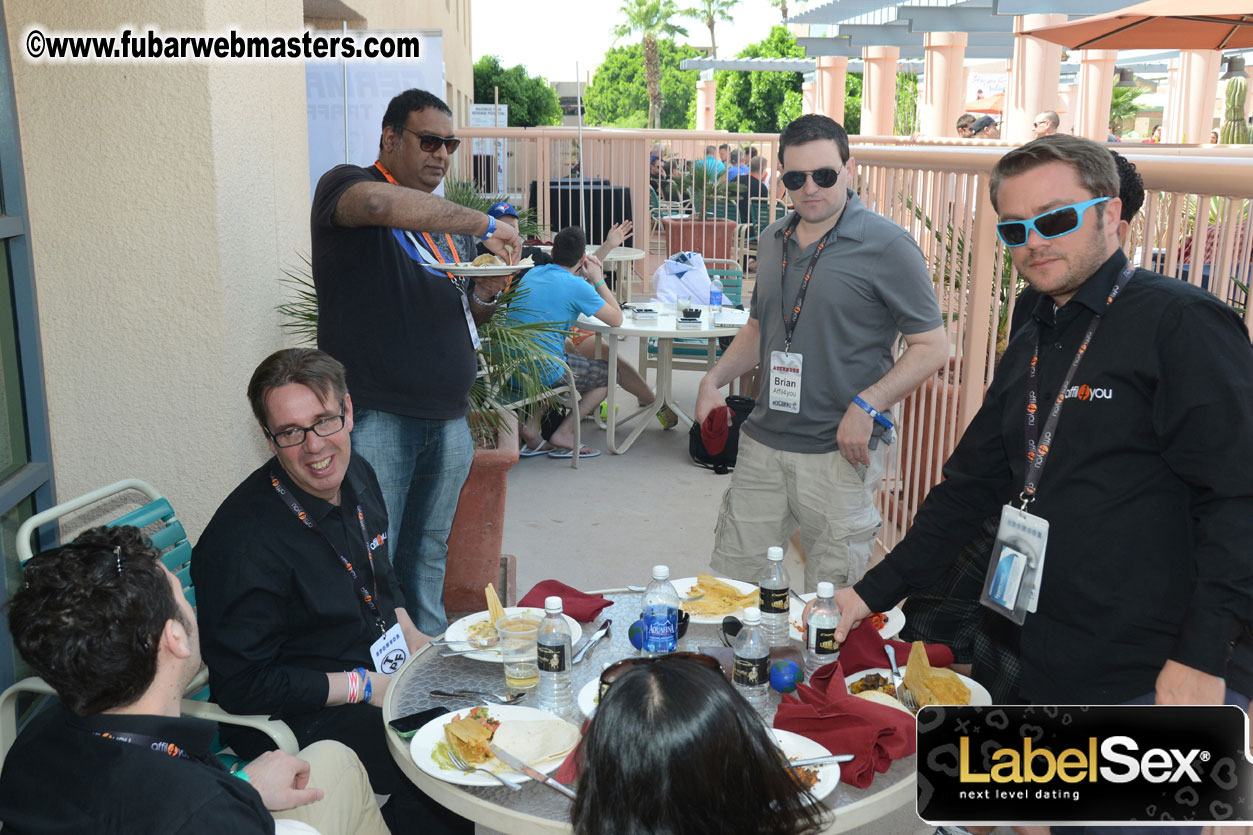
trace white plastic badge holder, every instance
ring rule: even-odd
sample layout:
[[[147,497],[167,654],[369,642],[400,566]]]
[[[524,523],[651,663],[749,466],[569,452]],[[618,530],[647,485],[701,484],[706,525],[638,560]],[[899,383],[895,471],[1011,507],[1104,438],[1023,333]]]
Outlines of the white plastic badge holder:
[[[771,351],[768,387],[768,405],[770,409],[791,413],[799,413],[801,400],[802,354],[782,351]]]
[[[373,643],[371,647],[371,655],[375,670],[388,675],[395,673],[405,662],[409,656],[408,647],[399,623],[392,625],[385,634]]]
[[[1043,570],[1049,526],[1048,521],[1007,504],[1003,509],[997,536],[993,546],[981,599],[981,604],[1022,625],[1028,613],[1036,611]]]

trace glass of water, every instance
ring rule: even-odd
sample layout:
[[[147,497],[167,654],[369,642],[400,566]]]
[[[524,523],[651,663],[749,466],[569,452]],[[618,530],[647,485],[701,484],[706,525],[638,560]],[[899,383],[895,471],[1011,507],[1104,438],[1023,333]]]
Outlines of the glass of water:
[[[506,686],[512,692],[523,692],[533,690],[538,685],[537,636],[541,618],[530,614],[514,614],[498,619],[495,625],[501,640],[499,646],[502,655]]]

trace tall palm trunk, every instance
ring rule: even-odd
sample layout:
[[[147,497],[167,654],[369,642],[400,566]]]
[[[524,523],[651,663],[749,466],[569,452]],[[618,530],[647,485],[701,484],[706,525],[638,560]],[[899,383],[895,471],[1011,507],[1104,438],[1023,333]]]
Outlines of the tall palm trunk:
[[[717,49],[715,33],[715,19],[711,14],[706,20],[706,24],[710,32],[711,40],[711,57],[717,59]]]
[[[659,51],[656,39],[647,35],[644,39],[644,53],[647,91],[649,100],[649,108],[648,125],[650,129],[660,128],[660,116],[663,104],[660,88]]]

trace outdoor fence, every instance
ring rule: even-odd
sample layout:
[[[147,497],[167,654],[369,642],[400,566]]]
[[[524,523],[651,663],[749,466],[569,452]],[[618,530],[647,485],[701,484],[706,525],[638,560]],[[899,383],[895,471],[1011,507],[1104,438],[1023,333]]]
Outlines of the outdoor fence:
[[[583,129],[581,142],[574,128],[459,130],[461,136],[475,139],[475,154],[457,154],[452,176],[475,181],[483,193],[504,195],[517,206],[534,209],[544,239],[571,222],[585,227],[590,242],[598,243],[611,223],[630,218],[636,230],[628,244],[650,251],[650,258],[635,263],[637,283],[646,282],[669,252],[690,248],[710,257],[731,257],[750,268],[758,231],[786,211],[778,185],[777,134]],[[857,190],[867,206],[910,230],[927,259],[951,342],[950,364],[896,408],[899,436],[879,500],[885,521],[880,543],[889,550],[905,532],[928,489],[940,480],[942,464],[978,408],[1004,346],[1014,302],[1022,284],[995,233],[995,217],[988,195],[988,177],[1008,142],[854,136],[851,150],[857,165]],[[1237,310],[1248,326],[1253,324],[1247,293],[1253,269],[1253,147],[1172,146],[1125,143],[1109,145],[1135,164],[1145,184],[1146,200],[1124,247],[1134,263],[1201,286]],[[766,192],[742,210],[741,195],[702,173],[708,145],[739,149],[745,166],[752,148],[765,160]],[[675,185],[649,177],[649,156],[659,150],[672,164]]]

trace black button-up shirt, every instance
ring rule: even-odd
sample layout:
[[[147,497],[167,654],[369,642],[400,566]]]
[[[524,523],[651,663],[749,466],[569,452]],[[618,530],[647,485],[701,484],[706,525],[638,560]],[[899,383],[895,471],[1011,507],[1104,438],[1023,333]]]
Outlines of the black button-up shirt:
[[[5,760],[0,780],[0,820],[6,833],[93,833],[123,835],[148,832],[217,835],[224,833],[274,833],[275,823],[256,790],[243,780],[230,775],[209,752],[218,724],[198,719],[140,715],[102,714],[79,718],[59,704],[33,720],[20,735]],[[194,758],[180,759],[133,744],[97,737],[93,732],[132,732],[175,744]]]
[[[389,522],[376,476],[364,458],[352,456],[341,490],[341,505],[337,507],[293,486],[274,458],[244,480],[221,505],[195,547],[192,565],[203,657],[209,668],[212,697],[229,712],[268,714],[280,719],[323,709],[329,691],[325,673],[373,667],[369,649],[381,634],[338,555],[344,554],[370,589],[370,562],[355,512],[358,502],[363,511],[377,582],[376,604],[388,627],[396,623],[395,609],[405,605],[390,565],[386,537]],[[305,526],[272,487],[271,472],[277,475],[327,538]]]
[[[1253,610],[1253,349],[1239,316],[1209,293],[1177,280],[1138,269],[1108,311],[1073,379],[1031,512],[1049,521],[1050,532],[1037,612],[1028,615],[1022,631],[1023,696],[1042,703],[1116,703],[1153,691],[1157,675],[1168,658],[1217,676],[1225,674],[1228,642]],[[883,610],[909,591],[936,583],[984,518],[1018,497],[1025,481],[1026,372],[1038,337],[1040,404],[1051,404],[1093,316],[1105,309],[1105,300],[1127,259],[1119,250],[1063,306],[1055,310],[1051,298],[1040,298],[1031,320],[1009,344],[983,404],[944,468],[945,481],[931,490],[905,540],[855,587],[872,609]]]

